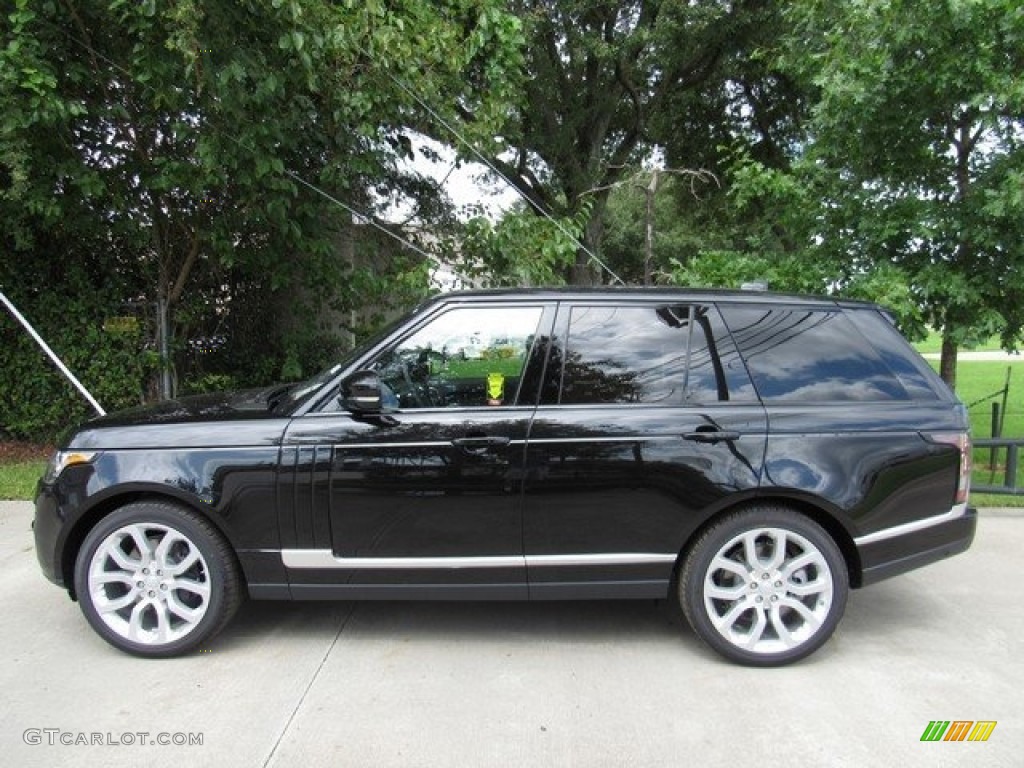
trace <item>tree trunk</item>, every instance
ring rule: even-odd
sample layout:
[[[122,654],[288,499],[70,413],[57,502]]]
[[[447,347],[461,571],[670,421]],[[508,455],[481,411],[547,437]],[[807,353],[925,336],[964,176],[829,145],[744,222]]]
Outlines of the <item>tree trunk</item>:
[[[948,334],[944,334],[942,341],[940,367],[940,377],[949,385],[951,389],[955,389],[956,383],[957,361],[957,354],[958,348],[956,343]]]
[[[596,194],[593,205],[583,231],[583,248],[578,248],[575,262],[570,271],[569,279],[571,285],[592,286],[613,282],[612,278],[595,258],[591,258],[591,253],[599,257],[604,234],[604,217],[609,190],[602,190]],[[570,215],[576,215],[578,211],[574,210]],[[582,197],[578,195],[574,199]]]
[[[602,282],[600,268],[593,263],[588,254],[580,250],[577,254],[576,262],[571,269],[570,280],[570,285],[581,286],[592,286],[601,285]]]
[[[171,355],[171,311],[165,286],[161,286],[158,290],[156,305],[157,347],[160,359],[160,367],[158,375],[158,396],[160,400],[172,399],[174,395]]]
[[[958,137],[953,142],[957,152],[956,173],[956,203],[963,205],[970,193],[970,162],[971,154],[977,142],[977,136],[972,135],[971,128],[975,118],[973,110],[969,110],[963,114],[956,129]],[[957,366],[957,345],[950,335],[950,328],[962,325],[963,318],[955,315],[951,309],[947,311],[944,324],[940,366],[940,376],[955,391]],[[975,248],[968,231],[963,231],[957,245],[955,258],[959,263],[961,268],[975,261]]]

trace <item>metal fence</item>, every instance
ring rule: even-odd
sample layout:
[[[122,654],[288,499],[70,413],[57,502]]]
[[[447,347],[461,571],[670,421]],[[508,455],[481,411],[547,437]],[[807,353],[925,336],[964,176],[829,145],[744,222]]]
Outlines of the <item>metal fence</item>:
[[[1024,488],[1018,487],[1018,469],[1019,453],[1024,444],[1024,439],[986,438],[979,438],[972,441],[975,448],[990,448],[990,455],[988,464],[994,480],[1001,473],[1003,480],[1002,484],[980,484],[972,479],[971,490],[975,492],[984,493],[1014,495],[1024,495]],[[975,474],[983,467],[975,455]],[[1005,448],[1005,462],[999,463],[1000,454]]]

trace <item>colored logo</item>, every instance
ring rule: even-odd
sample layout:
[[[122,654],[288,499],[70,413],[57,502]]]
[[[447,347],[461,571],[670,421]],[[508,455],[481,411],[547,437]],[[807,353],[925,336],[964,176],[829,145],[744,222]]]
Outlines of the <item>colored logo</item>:
[[[504,384],[505,378],[503,374],[499,373],[490,373],[487,377],[487,391],[488,401],[490,405],[501,405],[504,392]]]
[[[997,725],[997,721],[930,721],[921,737],[920,741],[987,741]]]

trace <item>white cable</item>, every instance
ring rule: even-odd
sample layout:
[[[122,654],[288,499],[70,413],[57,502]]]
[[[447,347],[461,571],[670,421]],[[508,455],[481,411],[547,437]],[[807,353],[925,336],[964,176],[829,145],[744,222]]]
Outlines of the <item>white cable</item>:
[[[105,416],[106,412],[84,386],[66,366],[6,296],[0,290],[0,300],[48,356],[55,365],[89,402],[100,416]]]

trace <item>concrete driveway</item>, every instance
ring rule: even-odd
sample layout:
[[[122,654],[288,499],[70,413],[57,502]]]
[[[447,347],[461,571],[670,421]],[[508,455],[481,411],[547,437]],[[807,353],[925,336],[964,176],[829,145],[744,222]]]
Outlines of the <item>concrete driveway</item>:
[[[815,655],[794,667],[761,671],[732,666],[708,652],[661,605],[651,602],[516,604],[436,603],[250,603],[208,650],[180,660],[144,661],[118,653],[92,633],[75,604],[40,576],[29,531],[30,504],[3,502],[0,506],[0,692],[0,764],[15,766],[501,766],[795,766],[1020,766],[1024,749],[1024,514],[1007,510],[984,512],[975,545],[967,554],[853,594],[837,636]],[[998,721],[987,742],[920,742],[932,720]]]

